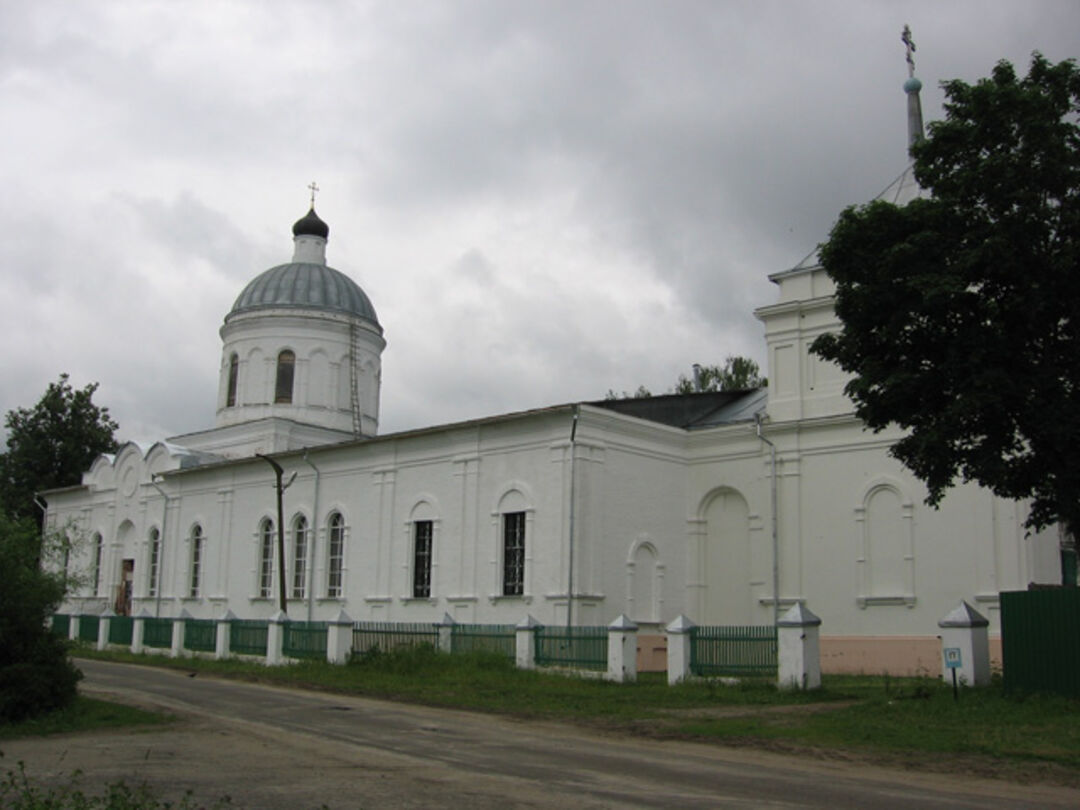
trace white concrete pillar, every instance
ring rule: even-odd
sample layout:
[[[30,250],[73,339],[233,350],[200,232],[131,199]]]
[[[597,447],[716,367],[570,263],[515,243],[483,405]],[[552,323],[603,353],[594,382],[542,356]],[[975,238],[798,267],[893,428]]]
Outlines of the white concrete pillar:
[[[690,666],[692,635],[692,631],[696,626],[694,622],[681,613],[677,618],[667,625],[666,629],[667,639],[667,680],[669,685],[674,685],[690,677]]]
[[[453,628],[456,622],[449,614],[444,612],[444,615],[440,621],[435,624],[438,631],[438,647],[439,651],[448,654],[452,652],[452,636]]]
[[[145,620],[152,617],[147,609],[143,608],[134,618],[133,625],[131,651],[134,655],[143,653],[145,629]]]
[[[821,620],[801,603],[796,603],[777,621],[778,661],[778,689],[818,689],[821,684],[819,632]]]
[[[182,609],[178,617],[173,620],[171,650],[170,655],[175,658],[184,656],[184,648],[185,624],[187,619],[192,618],[191,614],[185,609]]]
[[[290,620],[285,612],[280,610],[269,618],[266,660],[266,664],[270,666],[281,665],[284,661],[283,647],[284,633],[284,626]]]
[[[69,622],[69,640],[74,641],[78,639],[80,623],[80,614],[71,614]]]
[[[220,660],[228,658],[231,644],[231,623],[238,617],[228,608],[223,615],[218,619],[215,628],[215,659]]]
[[[352,651],[353,620],[342,609],[337,616],[329,622],[327,630],[327,662],[334,664],[346,664]]]
[[[637,648],[637,638],[638,626],[624,614],[620,614],[608,627],[608,665],[606,679],[615,682],[632,682],[636,680]]]
[[[937,623],[942,630],[941,638],[942,648],[942,677],[948,682],[952,683],[952,670],[956,670],[957,682],[970,686],[981,686],[990,684],[990,659],[988,639],[988,629],[989,621],[965,601],[961,601],[958,606]]]
[[[533,617],[528,614],[525,618],[515,626],[515,655],[516,667],[522,669],[535,669],[535,633],[543,626]]]
[[[102,613],[99,619],[98,630],[98,637],[96,645],[96,650],[103,650],[107,648],[112,618],[116,616],[115,612],[108,606]]]

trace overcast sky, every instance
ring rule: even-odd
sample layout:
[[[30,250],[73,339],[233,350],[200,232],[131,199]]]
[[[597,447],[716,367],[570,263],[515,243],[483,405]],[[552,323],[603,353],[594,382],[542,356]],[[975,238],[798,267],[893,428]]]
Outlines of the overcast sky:
[[[765,364],[762,330],[752,311],[775,300],[768,274],[794,266],[824,238],[842,207],[874,197],[906,167],[903,24],[912,26],[926,120],[941,117],[941,79],[977,80],[1004,57],[1025,73],[1033,49],[1056,61],[1080,55],[1080,4],[1076,0],[944,2],[629,2],[511,2],[107,2],[0,0],[0,326],[7,349],[0,371],[0,412],[31,404],[65,370],[77,386],[99,381],[97,398],[120,422],[119,438],[149,440],[213,426],[221,347],[218,329],[240,291],[258,272],[292,258],[291,226],[308,208],[307,183],[318,181],[317,213],[331,226],[327,263],[355,279],[371,297],[386,335],[380,433],[602,396],[608,389],[665,391],[692,365],[743,353]]]

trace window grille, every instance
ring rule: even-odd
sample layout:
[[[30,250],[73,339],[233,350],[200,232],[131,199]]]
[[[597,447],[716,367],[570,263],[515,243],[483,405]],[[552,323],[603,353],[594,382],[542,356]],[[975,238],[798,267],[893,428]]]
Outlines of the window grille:
[[[327,598],[340,598],[342,594],[343,574],[344,541],[345,529],[342,514],[334,512],[329,521],[328,532],[328,557]]]
[[[431,596],[431,572],[432,556],[433,522],[429,520],[422,520],[414,522],[414,555],[413,578],[413,598],[426,598]]]
[[[103,548],[103,539],[101,533],[95,533],[94,538],[94,557],[92,583],[93,588],[92,595],[96,596],[99,594]]]
[[[160,563],[160,534],[159,529],[155,528],[150,531],[150,555],[148,575],[149,577],[147,592],[150,597],[156,597],[158,592],[158,571]]]
[[[259,566],[258,593],[260,598],[268,598],[272,597],[273,581],[273,561],[274,529],[273,521],[268,518],[260,524],[259,541]]]
[[[201,570],[203,546],[203,536],[201,527],[197,524],[192,528],[191,535],[191,563],[189,596],[196,599],[199,595],[200,589]]]
[[[294,523],[293,568],[292,599],[305,599],[306,587],[308,543],[307,539],[308,533],[306,517],[298,516]]]
[[[525,512],[516,512],[503,514],[503,595],[522,595],[524,591],[525,543]]]

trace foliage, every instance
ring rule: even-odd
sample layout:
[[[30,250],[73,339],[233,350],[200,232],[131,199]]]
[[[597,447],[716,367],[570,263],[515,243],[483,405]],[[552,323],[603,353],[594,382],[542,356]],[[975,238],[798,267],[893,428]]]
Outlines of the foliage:
[[[929,503],[936,506],[957,479],[979,482],[1001,497],[1033,500],[1027,527],[1037,530],[1058,520],[1080,529],[1080,331],[1080,125],[1080,72],[1071,60],[1054,65],[1035,53],[1027,78],[1018,79],[1010,63],[999,62],[991,77],[970,85],[958,80],[944,82],[946,120],[930,124],[929,138],[913,147],[915,177],[931,195],[900,207],[880,201],[844,210],[820,252],[822,265],[837,284],[836,312],[843,325],[842,332],[817,338],[810,350],[854,375],[845,388],[862,420],[876,432],[894,423],[907,431],[890,452],[927,484]]]
[[[632,394],[624,391],[620,394],[616,393],[613,389],[609,389],[605,395],[605,400],[626,399],[636,399],[647,398],[653,396],[652,392],[643,385],[640,385]]]
[[[43,518],[33,502],[35,492],[79,483],[82,474],[99,454],[116,451],[117,445],[114,434],[119,425],[110,418],[108,409],[96,405],[91,401],[98,384],[92,383],[79,390],[73,389],[66,374],[61,374],[58,381],[50,384],[39,402],[33,408],[20,408],[7,412],[5,423],[8,432],[6,453],[0,454],[0,507],[14,518],[33,518],[40,527]]]
[[[165,724],[176,720],[175,716],[156,712],[147,711],[134,707],[79,695],[69,706],[15,723],[0,724],[0,740],[16,739],[48,735]]]
[[[62,600],[65,590],[63,573],[51,573],[42,566],[41,561],[48,563],[67,538],[40,537],[35,526],[29,520],[15,521],[0,512],[0,722],[16,721],[70,704],[76,693],[76,684],[81,675],[68,658],[66,641],[55,636],[46,629],[46,621]]]
[[[766,379],[761,376],[758,364],[750,358],[740,356],[728,355],[723,366],[713,365],[695,365],[693,375],[689,378],[680,374],[675,390],[675,394],[687,394],[699,391],[705,392],[718,391],[741,391],[759,388],[767,384]]]

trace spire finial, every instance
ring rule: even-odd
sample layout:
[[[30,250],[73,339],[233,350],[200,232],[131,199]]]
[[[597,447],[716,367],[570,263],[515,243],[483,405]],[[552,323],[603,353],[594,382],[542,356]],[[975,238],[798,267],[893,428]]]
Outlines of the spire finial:
[[[306,187],[311,191],[310,204],[312,210],[314,209],[315,199],[316,193],[320,190],[315,181],[313,181]]]
[[[901,41],[906,45],[906,59],[908,66],[909,74],[909,78],[913,78],[915,69],[914,64],[913,54],[916,50],[916,46],[913,40],[909,25],[905,24],[902,33]]]

